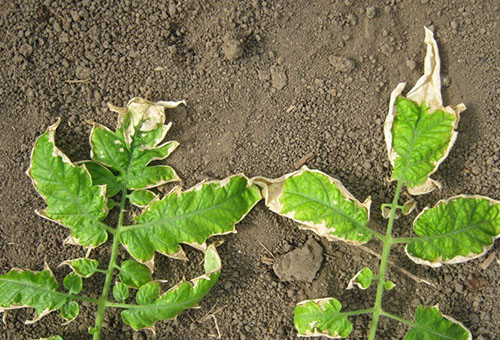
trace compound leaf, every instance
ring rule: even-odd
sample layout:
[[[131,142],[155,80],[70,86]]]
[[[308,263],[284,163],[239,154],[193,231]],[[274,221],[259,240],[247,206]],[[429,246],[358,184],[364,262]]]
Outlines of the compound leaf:
[[[138,288],[147,282],[151,281],[151,274],[148,268],[144,265],[133,260],[126,260],[121,264],[120,269],[119,276],[122,282],[126,284],[131,287]]]
[[[353,289],[355,284],[359,288],[363,290],[366,290],[370,286],[372,282],[374,277],[373,272],[370,268],[366,267],[365,267],[357,273],[355,275],[350,281],[348,285],[347,289]]]
[[[92,185],[91,177],[84,165],[74,165],[55,145],[55,133],[60,121],[58,120],[54,125],[50,126],[46,132],[38,138],[32,152],[31,165],[27,172],[37,190],[47,203],[47,208],[40,215],[68,227],[72,232],[68,242],[90,247],[95,247],[105,242],[107,238],[106,226],[101,222],[106,216],[108,212],[105,186]]]
[[[116,282],[114,286],[112,291],[114,299],[119,302],[124,302],[129,296],[129,289],[127,285],[125,283],[121,282]]]
[[[99,265],[97,260],[85,258],[80,258],[78,259],[68,260],[63,262],[61,265],[65,264],[70,266],[76,274],[84,278],[90,278],[96,271]]]
[[[79,314],[79,306],[77,302],[72,300],[70,301],[69,301],[62,307],[60,312],[62,317],[68,321],[69,322],[75,319]]]
[[[482,256],[491,248],[495,239],[500,237],[500,202],[486,197],[461,195],[440,201],[432,208],[425,208],[413,223],[414,232],[417,236],[406,245],[406,253],[414,262],[435,267],[439,267],[443,263],[461,263]]]
[[[174,190],[161,200],[156,200],[150,205],[135,219],[138,224],[124,227],[120,235],[120,240],[132,256],[138,260],[147,264],[152,267],[154,252],[157,251],[172,257],[185,259],[180,243],[188,244],[198,248],[204,249],[206,240],[211,236],[234,232],[234,225],[242,219],[261,198],[259,189],[254,185],[249,184],[249,180],[243,175],[236,175],[220,181],[203,182],[187,191]]]
[[[263,194],[267,206],[273,211],[279,214],[290,218],[302,224],[302,228],[309,229],[330,240],[342,240],[355,244],[365,243],[371,239],[373,233],[367,226],[369,219],[369,210],[371,202],[369,198],[362,204],[345,189],[341,182],[319,171],[304,167],[300,170],[286,175],[280,178],[273,180],[262,178],[255,178],[254,182],[263,188]]]
[[[353,327],[347,316],[340,312],[342,307],[341,303],[336,298],[327,298],[323,299],[309,300],[300,302],[296,305],[294,317],[294,325],[298,332],[299,336],[323,336],[334,339],[339,338],[345,338],[349,336],[352,331]]]
[[[25,323],[34,323],[44,316],[53,311],[59,310],[64,306],[68,299],[64,294],[57,292],[58,284],[51,271],[48,269],[38,272],[25,270],[13,269],[7,273],[0,276],[0,313],[12,309],[31,307],[35,309],[35,318]]]
[[[199,277],[189,282],[182,282],[169,290],[160,296],[153,302],[148,304],[133,306],[121,312],[121,316],[125,324],[129,325],[136,330],[144,328],[153,328],[156,321],[171,319],[186,309],[195,307],[210,290],[217,281],[220,274],[221,267],[221,263],[214,244],[207,248],[205,255],[205,275]],[[151,293],[148,293],[148,298],[140,302],[146,302],[149,298]]]
[[[404,182],[410,194],[415,195],[428,193],[441,185],[437,182],[431,179],[430,175],[436,171],[439,165],[447,156],[456,139],[457,134],[456,130],[460,113],[466,109],[462,103],[456,107],[443,106],[441,97],[440,66],[439,52],[431,31],[425,28],[427,52],[425,59],[424,74],[405,97],[400,96],[405,86],[404,82],[400,84],[391,93],[389,109],[384,128],[385,137],[389,158],[393,167],[392,180],[398,180]]]
[[[119,113],[118,125],[114,132],[104,126],[94,123],[90,138],[91,148],[91,158],[96,161],[109,167],[118,173],[116,181],[120,187],[125,187],[130,190],[152,188],[173,181],[178,181],[179,179],[174,170],[168,166],[148,166],[151,161],[165,159],[178,146],[178,142],[167,142],[159,146],[172,124],[164,125],[165,119],[164,109],[178,106],[181,102],[161,102],[153,103],[140,98],[134,98],[128,103],[126,108],[120,108],[110,105],[111,110]]]
[[[149,205],[153,199],[157,198],[157,195],[151,191],[147,190],[136,190],[131,193],[128,196],[130,203],[143,208]]]
[[[72,294],[77,294],[81,292],[83,285],[82,278],[75,273],[70,273],[64,278],[63,283],[64,287]]]
[[[92,161],[85,161],[81,163],[84,163],[91,176],[93,185],[106,185],[106,197],[113,197],[121,191],[121,188],[117,181],[117,177],[106,167],[96,162]]]
[[[404,340],[419,340],[423,339],[430,340],[442,340],[446,339],[453,340],[471,340],[472,338],[471,332],[459,322],[446,315],[441,314],[437,306],[431,307],[425,307],[421,305],[416,310],[414,326],[405,334]]]

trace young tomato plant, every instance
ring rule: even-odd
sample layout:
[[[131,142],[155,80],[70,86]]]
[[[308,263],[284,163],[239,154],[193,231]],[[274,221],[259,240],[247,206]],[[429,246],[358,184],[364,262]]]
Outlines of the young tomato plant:
[[[427,49],[424,74],[405,97],[401,96],[405,84],[399,84],[391,94],[389,111],[385,124],[384,131],[389,158],[393,168],[391,180],[398,182],[392,203],[382,205],[383,216],[389,217],[386,232],[382,234],[368,227],[370,211],[370,198],[361,203],[349,193],[339,181],[319,171],[305,168],[275,180],[259,178],[254,181],[262,187],[267,206],[273,211],[301,223],[304,229],[308,229],[330,240],[340,240],[353,244],[361,244],[375,238],[383,243],[380,265],[376,274],[369,268],[363,269],[350,281],[348,289],[356,285],[365,290],[376,278],[377,286],[373,307],[361,310],[341,311],[342,304],[335,298],[326,298],[301,302],[296,305],[294,321],[295,326],[300,336],[324,336],[332,338],[347,338],[350,334],[353,326],[348,317],[363,314],[371,314],[372,320],[368,336],[369,340],[375,339],[379,318],[383,316],[402,322],[410,327],[404,339],[408,340],[427,339],[445,339],[466,340],[472,338],[471,334],[460,322],[440,313],[437,306],[432,307],[418,306],[413,322],[387,312],[382,307],[384,290],[392,289],[395,285],[385,279],[392,245],[406,243],[406,254],[417,263],[437,267],[447,263],[459,263],[484,255],[500,235],[500,202],[486,197],[461,195],[440,201],[432,208],[425,208],[414,220],[413,229],[416,236],[397,238],[392,235],[393,226],[398,210],[408,215],[414,206],[413,199],[400,206],[399,199],[404,187],[412,195],[426,194],[441,185],[429,177],[447,156],[456,139],[459,114],[466,108],[463,104],[453,107],[443,107],[440,84],[440,62],[437,45],[430,30],[425,29],[425,42]]]
[[[37,213],[41,216],[69,228],[71,232],[65,243],[82,246],[90,250],[104,244],[111,238],[111,252],[109,263],[101,269],[97,260],[86,257],[64,261],[73,271],[62,280],[65,291],[59,290],[59,284],[47,265],[41,272],[13,269],[0,277],[0,311],[5,313],[11,309],[32,307],[35,312],[34,322],[52,311],[59,311],[63,319],[71,322],[79,315],[79,302],[84,301],[96,304],[98,308],[95,323],[89,330],[94,339],[100,339],[106,309],[110,307],[120,308],[123,322],[134,329],[153,328],[156,321],[174,318],[181,311],[196,306],[216,282],[220,274],[221,262],[214,245],[206,246],[206,240],[211,236],[234,232],[234,227],[261,198],[259,188],[242,175],[235,175],[220,181],[203,182],[184,192],[178,187],[161,199],[150,189],[180,179],[171,167],[163,165],[150,165],[152,161],[166,159],[177,146],[177,142],[162,142],[172,124],[165,124],[165,108],[177,107],[182,102],[149,102],[140,98],[133,98],[124,109],[110,105],[110,109],[119,114],[116,132],[94,122],[90,137],[91,160],[75,164],[55,146],[55,135],[59,120],[38,138],[32,152],[31,165],[27,172],[37,190],[47,203],[47,208]],[[161,294],[160,281],[152,279],[155,252],[179,259],[187,259],[180,244],[190,245],[205,252],[205,274],[189,282],[182,282]],[[84,279],[91,278],[95,274],[105,274],[104,285],[98,299],[80,295]],[[125,214],[128,203],[144,208],[131,225],[125,225]],[[103,221],[113,207],[119,209],[115,227],[110,226]],[[117,256],[121,244],[133,258],[119,263]],[[135,303],[131,302],[130,289],[135,290]],[[111,290],[114,300],[109,297]]]

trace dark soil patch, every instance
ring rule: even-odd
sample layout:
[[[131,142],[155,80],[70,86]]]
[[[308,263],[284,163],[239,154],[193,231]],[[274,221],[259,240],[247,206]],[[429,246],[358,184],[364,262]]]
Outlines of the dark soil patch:
[[[207,177],[221,178],[240,171],[252,176],[278,177],[295,169],[293,163],[309,153],[315,155],[307,164],[337,177],[360,200],[371,194],[373,201],[372,225],[381,231],[384,223],[377,206],[390,201],[394,186],[385,180],[390,173],[382,131],[390,92],[400,80],[413,84],[423,71],[423,24],[434,29],[441,53],[445,104],[465,103],[469,109],[462,114],[457,144],[434,177],[445,185],[442,191],[418,198],[419,209],[442,198],[462,193],[500,198],[500,92],[499,83],[500,7],[497,1],[357,1],[346,0],[292,1],[165,1],[24,1],[0,2],[0,92],[2,100],[0,147],[0,265],[2,274],[13,267],[41,269],[45,260],[61,279],[68,268],[56,268],[63,260],[84,256],[82,248],[62,245],[68,230],[35,216],[34,210],[44,207],[25,173],[34,139],[59,117],[63,118],[58,138],[60,148],[74,160],[88,159],[88,119],[113,127],[116,116],[105,107],[108,102],[121,105],[137,95],[152,100],[187,100],[187,108],[172,112],[173,127],[169,137],[182,143],[169,160],[184,180],[185,189]],[[266,210],[261,202],[237,228],[238,234],[226,236],[220,250],[223,262],[222,278],[198,310],[186,311],[174,321],[161,322],[156,326],[157,339],[193,340],[210,338],[216,333],[214,321],[196,322],[209,312],[220,308],[216,316],[222,339],[296,339],[292,323],[294,304],[303,299],[336,296],[347,309],[370,307],[375,289],[345,291],[349,278],[365,265],[375,266],[378,260],[354,247],[324,241]],[[401,247],[395,247],[392,259],[400,266],[437,284],[437,288],[418,284],[393,269],[388,275],[398,286],[384,296],[385,309],[411,319],[417,304],[435,305],[470,328],[476,339],[499,339],[500,264],[496,260],[485,270],[479,267],[484,258],[461,264],[434,269],[416,265],[406,258]],[[78,320],[64,327],[55,312],[34,325],[22,324],[31,314],[23,310],[10,312],[0,339],[33,339],[58,333],[66,339],[88,339],[87,328],[94,324],[94,307],[83,306]],[[313,282],[281,282],[263,257],[277,257],[302,246],[311,237],[321,243],[326,258]],[[200,252],[188,249],[189,264],[158,256],[156,275],[173,283],[199,274]],[[116,310],[108,312],[104,339],[154,339],[150,332],[134,333],[122,323]],[[406,328],[383,319],[377,339],[401,339]],[[356,317],[352,339],[365,339],[369,317]],[[88,281],[84,292],[95,297],[103,283],[100,279]],[[399,219],[395,231],[402,236],[409,233],[411,219]],[[105,245],[93,254],[104,262],[110,251]],[[375,241],[367,246],[380,252]],[[491,252],[500,254],[498,241]]]

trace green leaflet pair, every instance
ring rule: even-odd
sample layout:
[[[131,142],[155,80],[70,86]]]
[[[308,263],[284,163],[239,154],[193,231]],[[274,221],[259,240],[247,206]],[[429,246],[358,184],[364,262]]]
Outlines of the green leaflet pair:
[[[440,313],[437,307],[418,306],[413,322],[387,312],[382,307],[383,291],[394,288],[394,283],[385,280],[391,246],[400,243],[406,244],[406,252],[413,261],[435,267],[448,263],[462,262],[484,255],[500,235],[500,202],[485,197],[460,195],[439,202],[432,208],[424,208],[413,223],[414,237],[394,238],[391,231],[399,209],[406,215],[415,208],[414,200],[399,205],[399,198],[404,186],[411,195],[425,194],[441,186],[429,177],[447,156],[455,140],[459,114],[466,106],[443,107],[440,89],[440,62],[436,43],[431,32],[426,29],[425,73],[405,97],[400,96],[405,84],[400,84],[392,93],[384,130],[389,158],[393,167],[392,180],[397,182],[393,203],[382,205],[382,213],[388,220],[387,231],[383,234],[368,227],[371,200],[360,202],[337,180],[322,172],[305,168],[274,180],[259,177],[248,180],[244,175],[235,175],[220,181],[203,182],[186,191],[176,188],[161,199],[151,189],[179,179],[172,167],[150,164],[156,160],[163,160],[178,146],[176,142],[163,142],[171,124],[165,124],[164,108],[174,108],[182,102],[149,102],[139,98],[132,99],[126,108],[109,107],[120,115],[115,132],[94,122],[91,137],[91,160],[74,165],[55,145],[55,132],[59,121],[36,141],[28,174],[48,206],[39,215],[68,227],[72,233],[65,242],[92,249],[112,238],[112,250],[109,264],[102,270],[96,260],[87,257],[64,261],[74,271],[63,279],[64,292],[48,267],[39,272],[14,269],[0,277],[0,311],[23,307],[34,307],[36,320],[53,311],[57,311],[69,322],[78,316],[80,300],[99,305],[95,325],[89,329],[94,339],[100,339],[105,309],[109,307],[120,308],[123,322],[134,329],[153,328],[156,321],[170,319],[185,309],[196,306],[216,282],[220,274],[221,262],[214,245],[207,246],[206,241],[211,236],[234,232],[234,227],[263,196],[270,210],[299,222],[302,228],[310,230],[329,240],[340,240],[354,244],[366,243],[374,238],[384,243],[379,271],[363,267],[347,286],[366,289],[377,280],[376,297],[372,308],[345,312],[337,298],[324,298],[299,302],[296,307],[294,323],[299,335],[345,338],[353,331],[350,317],[362,314],[373,315],[368,338],[375,339],[379,317],[384,316],[405,323],[410,327],[404,339],[471,339],[471,334],[462,324]],[[190,282],[183,282],[162,293],[161,281],[152,279],[155,252],[179,259],[186,259],[180,244],[188,244],[205,252],[205,275]],[[83,287],[83,279],[97,274],[105,275],[104,288],[98,299],[78,295]],[[126,203],[141,207],[142,211],[129,226],[125,222]],[[103,223],[110,209],[120,208],[116,228]],[[116,263],[120,243],[134,259]]]

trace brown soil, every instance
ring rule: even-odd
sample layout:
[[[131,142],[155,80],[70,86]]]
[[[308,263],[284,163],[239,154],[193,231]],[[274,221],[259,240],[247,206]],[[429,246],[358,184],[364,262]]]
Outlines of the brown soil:
[[[400,0],[374,1],[330,0],[306,1],[164,1],[44,1],[1,1],[0,6],[0,91],[2,102],[0,145],[0,272],[16,267],[42,269],[45,260],[61,279],[69,269],[56,267],[65,259],[84,256],[83,249],[62,244],[69,231],[36,216],[34,210],[44,206],[25,173],[34,139],[59,117],[63,117],[58,139],[60,147],[75,161],[88,158],[88,119],[114,127],[116,117],[105,107],[108,102],[122,105],[135,95],[154,100],[187,100],[187,108],[172,112],[173,128],[169,136],[182,144],[168,160],[180,173],[186,188],[207,177],[221,178],[240,171],[252,176],[276,177],[295,169],[294,162],[311,152],[313,157],[307,164],[339,178],[358,199],[373,196],[373,227],[382,231],[384,223],[377,206],[390,201],[395,186],[385,180],[390,174],[382,131],[390,91],[401,80],[413,84],[423,71],[423,24],[434,30],[440,48],[445,102],[452,104],[465,103],[469,109],[462,115],[457,144],[434,177],[445,185],[442,191],[418,198],[419,208],[459,193],[485,195],[500,199],[500,82],[498,62],[500,58],[500,8],[497,1],[472,1]],[[199,324],[198,320],[214,310],[221,339],[296,339],[292,321],[294,304],[305,298],[336,296],[348,310],[371,306],[375,291],[344,290],[351,276],[365,265],[377,266],[377,259],[356,248],[323,240],[297,228],[296,224],[272,214],[260,203],[219,248],[223,262],[222,278],[198,310],[184,312],[174,321],[158,322],[156,339],[194,340],[211,339],[216,332],[214,318]],[[485,259],[434,269],[417,265],[406,258],[401,247],[395,247],[391,259],[412,273],[435,283],[436,287],[418,284],[396,270],[390,271],[389,276],[398,286],[384,297],[385,309],[411,319],[417,304],[439,305],[443,312],[463,322],[477,339],[499,339],[500,264],[497,259],[485,270],[479,266]],[[32,311],[21,310],[9,313],[0,339],[34,339],[59,333],[66,339],[88,339],[87,328],[93,324],[95,308],[84,305],[77,321],[63,327],[56,312],[34,325],[23,325]],[[266,258],[277,258],[303,245],[312,237],[322,245],[324,259],[314,282],[280,281]],[[199,274],[201,253],[188,248],[189,264],[160,256],[156,276],[169,279],[170,284]],[[107,313],[104,339],[154,339],[150,331],[134,332],[123,324],[116,310]],[[383,319],[377,339],[402,339],[406,327]],[[370,317],[356,317],[352,339],[365,339]],[[96,297],[103,282],[98,278],[86,281],[85,293]],[[409,235],[411,219],[399,219],[395,231],[400,235]],[[92,254],[104,263],[109,253],[109,246],[103,246]],[[380,252],[380,245],[375,241],[367,246]],[[499,254],[500,242],[490,252]]]

